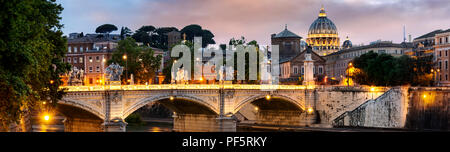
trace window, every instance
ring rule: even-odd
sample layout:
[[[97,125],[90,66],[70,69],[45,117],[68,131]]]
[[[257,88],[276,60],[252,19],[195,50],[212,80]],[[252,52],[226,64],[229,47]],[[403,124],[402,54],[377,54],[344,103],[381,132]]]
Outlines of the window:
[[[89,78],[89,84],[93,84],[93,79],[91,78]]]
[[[446,81],[448,81],[448,75],[446,73],[445,78],[446,76]]]
[[[448,67],[448,61],[445,61],[445,68],[447,71]]]
[[[96,56],[96,62],[100,62],[100,57],[98,56]]]
[[[443,56],[442,55],[442,51],[439,51],[439,57]]]
[[[73,63],[77,63],[78,61],[76,57],[73,58]]]
[[[378,52],[379,54],[386,53],[386,50],[378,50]]]
[[[93,72],[93,68],[91,67],[89,67],[89,72]]]
[[[84,50],[83,46],[80,47],[80,52],[83,52]]]
[[[445,43],[446,43],[450,42],[448,41],[448,37],[445,37]]]
[[[70,57],[67,59],[68,63],[71,63],[71,58]]]
[[[319,74],[323,74],[323,67],[321,66],[318,68]]]
[[[100,72],[100,67],[98,65],[96,68],[96,72]]]
[[[89,59],[89,63],[90,61],[92,64],[93,60],[92,62],[92,57],[90,55]]]
[[[294,74],[298,74],[298,69],[299,68],[295,67],[292,69],[294,70]]]
[[[77,53],[77,47],[74,47],[74,53]]]
[[[79,63],[83,63],[83,57],[79,57]]]
[[[68,53],[72,53],[71,52],[72,49],[70,45],[68,48]]]
[[[442,69],[442,64],[440,60],[439,62],[438,66],[439,64],[439,69]]]
[[[448,51],[445,51],[445,56],[448,56]]]

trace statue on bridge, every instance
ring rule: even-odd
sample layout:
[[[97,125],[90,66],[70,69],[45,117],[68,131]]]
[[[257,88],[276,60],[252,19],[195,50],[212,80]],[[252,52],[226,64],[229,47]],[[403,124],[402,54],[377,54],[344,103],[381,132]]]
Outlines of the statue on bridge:
[[[106,70],[106,75],[108,80],[110,84],[117,84],[118,81],[120,85],[121,77],[121,76],[123,72],[123,67],[118,64],[114,63],[113,63],[107,67]]]
[[[233,79],[234,73],[234,68],[230,66],[226,67],[227,66],[221,66],[218,74],[219,74],[219,84],[232,84],[232,81],[229,81]]]
[[[84,79],[84,70],[78,70],[78,68],[76,67],[72,67],[72,68],[69,72],[68,77],[69,75],[69,82],[68,80],[69,85],[74,85],[78,86],[82,85],[82,83]]]

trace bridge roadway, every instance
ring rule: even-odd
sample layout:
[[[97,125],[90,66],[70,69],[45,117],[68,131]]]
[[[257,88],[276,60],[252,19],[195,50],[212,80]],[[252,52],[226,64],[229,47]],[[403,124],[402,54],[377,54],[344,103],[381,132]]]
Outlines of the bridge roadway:
[[[65,125],[66,131],[125,131],[126,124],[124,120],[136,110],[152,102],[158,102],[170,109],[174,112],[174,130],[182,132],[187,131],[215,131],[236,131],[236,122],[251,120],[259,124],[278,125],[311,126],[329,127],[333,119],[347,111],[352,110],[368,100],[374,99],[386,92],[389,88],[354,87],[338,86],[313,86],[291,85],[242,85],[236,84],[214,85],[198,85],[192,84],[186,85],[175,84],[171,85],[133,85],[111,86],[63,86],[67,93],[58,104],[58,111],[68,118]]]

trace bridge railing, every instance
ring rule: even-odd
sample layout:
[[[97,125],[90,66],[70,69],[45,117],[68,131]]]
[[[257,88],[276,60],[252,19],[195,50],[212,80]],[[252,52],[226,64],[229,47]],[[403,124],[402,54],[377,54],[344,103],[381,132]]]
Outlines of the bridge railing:
[[[119,85],[89,86],[62,86],[61,88],[65,89],[69,92],[90,91],[94,91],[117,90],[169,90],[173,89],[186,90],[192,90],[199,89],[203,90],[212,89],[230,89],[253,90],[295,90],[314,89],[316,86],[293,85],[261,85],[239,84],[226,84],[222,85],[216,84],[190,84],[186,85],[182,84],[164,84],[162,85]]]

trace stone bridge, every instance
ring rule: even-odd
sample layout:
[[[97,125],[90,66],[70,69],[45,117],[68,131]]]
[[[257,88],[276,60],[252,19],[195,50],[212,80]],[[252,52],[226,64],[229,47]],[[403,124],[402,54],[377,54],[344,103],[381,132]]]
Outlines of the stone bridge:
[[[336,86],[311,86],[289,85],[235,85],[138,85],[116,86],[68,86],[64,87],[68,92],[58,104],[58,111],[70,119],[65,121],[66,131],[125,131],[126,124],[124,119],[140,108],[150,103],[158,102],[174,112],[174,131],[236,131],[236,124],[242,122],[251,122],[261,124],[329,127],[334,119],[347,111],[352,110],[369,100],[376,98],[386,92],[387,88],[354,87]],[[87,126],[95,126],[98,130],[82,129]]]

